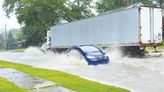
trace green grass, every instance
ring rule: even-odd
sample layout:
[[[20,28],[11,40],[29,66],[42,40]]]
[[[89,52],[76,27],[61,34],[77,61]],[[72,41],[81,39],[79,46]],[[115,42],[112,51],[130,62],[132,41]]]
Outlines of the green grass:
[[[15,52],[24,52],[26,50],[24,49],[16,49],[11,51]]]
[[[150,52],[154,52],[155,51],[154,47],[146,47],[146,49],[145,47],[146,51]]]
[[[0,52],[5,52],[7,50],[0,50]]]
[[[17,52],[24,52],[26,50],[24,49],[15,49],[10,51]],[[8,50],[2,50],[4,49],[0,50],[0,52],[4,52]]]
[[[29,92],[26,90],[22,89],[18,87],[14,84],[10,82],[3,78],[0,78],[0,92]]]
[[[164,46],[159,46],[158,45],[157,50],[164,50]]]
[[[62,86],[75,91],[78,92],[129,92],[129,90],[124,89],[112,86],[110,86],[96,82],[84,79],[77,76],[76,76],[66,73],[54,70],[43,69],[37,68],[33,68],[30,66],[20,64],[12,63],[5,61],[0,61],[0,65],[4,68],[13,68],[29,74],[32,76],[36,76],[53,82],[57,83],[57,85]]]
[[[154,52],[155,50],[155,48],[150,46],[151,47],[146,47],[146,50],[149,52]],[[157,51],[159,51],[164,50],[164,46],[157,46]]]

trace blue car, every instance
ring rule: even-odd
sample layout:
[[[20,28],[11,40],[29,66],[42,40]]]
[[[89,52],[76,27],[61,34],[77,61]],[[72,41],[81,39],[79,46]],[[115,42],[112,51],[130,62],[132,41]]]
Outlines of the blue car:
[[[109,63],[109,57],[101,50],[94,46],[90,45],[76,45],[78,46],[74,46],[69,49],[69,52],[72,52],[73,50],[74,54],[76,50],[79,54],[80,52],[80,54],[88,63],[88,65],[94,65],[101,64],[105,64]]]

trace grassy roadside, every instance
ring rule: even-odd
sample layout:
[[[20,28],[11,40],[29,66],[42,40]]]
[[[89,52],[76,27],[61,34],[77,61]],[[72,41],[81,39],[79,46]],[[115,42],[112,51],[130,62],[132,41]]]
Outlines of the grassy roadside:
[[[12,63],[5,61],[0,61],[0,64],[2,68],[13,68],[29,74],[32,76],[36,76],[44,79],[49,80],[53,82],[57,83],[57,85],[62,86],[75,91],[78,92],[129,92],[128,90],[112,86],[110,86],[96,82],[84,79],[77,76],[76,76],[66,73],[54,70],[43,69],[37,68],[33,68],[30,66],[20,64]]]
[[[159,46],[158,45],[157,50],[164,50],[164,46]]]
[[[0,50],[0,52],[10,51],[15,52],[23,52],[27,49],[19,49],[7,50],[3,49],[5,50],[1,49],[3,50]]]
[[[22,89],[18,87],[14,84],[2,78],[0,78],[0,92],[29,92],[27,91]]]
[[[5,52],[7,50],[0,50],[0,52]]]
[[[16,49],[11,51],[15,52],[24,52],[26,50],[24,49]]]
[[[149,52],[154,52],[155,50],[155,48],[150,46],[145,48],[147,49],[146,50]],[[157,46],[157,51],[159,51],[164,50],[164,46]]]

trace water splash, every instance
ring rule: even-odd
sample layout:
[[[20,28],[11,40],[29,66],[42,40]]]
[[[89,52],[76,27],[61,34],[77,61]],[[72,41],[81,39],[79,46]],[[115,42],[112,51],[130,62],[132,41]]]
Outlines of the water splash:
[[[26,60],[30,60],[28,61],[32,63],[35,62],[39,62],[34,66],[39,67],[44,67],[59,68],[72,67],[76,67],[83,66],[87,65],[87,62],[74,55],[69,55],[69,53],[60,53],[62,54],[50,52],[46,53],[44,53],[38,48],[30,47],[26,49],[24,53],[21,54],[23,54],[22,57],[19,57],[24,59]]]
[[[32,65],[33,67],[37,67],[51,69],[60,70],[66,72],[86,78],[107,84],[112,85],[114,85],[130,89],[137,92],[153,92],[157,91],[159,92],[163,92],[164,88],[163,86],[164,84],[164,78],[163,80],[164,74],[164,56],[163,58],[164,53],[163,51],[162,53],[163,55],[160,57],[154,57],[136,58],[122,57],[120,50],[118,49],[107,50],[106,52],[110,59],[110,63],[105,65],[92,66],[88,66],[86,62],[83,62],[82,60],[75,56],[69,56],[71,55],[65,53],[61,54],[55,53],[46,53],[46,54],[42,52],[38,48],[30,47],[25,52],[21,53],[5,52],[0,53],[0,59],[7,60],[11,60],[9,61],[25,64]]]

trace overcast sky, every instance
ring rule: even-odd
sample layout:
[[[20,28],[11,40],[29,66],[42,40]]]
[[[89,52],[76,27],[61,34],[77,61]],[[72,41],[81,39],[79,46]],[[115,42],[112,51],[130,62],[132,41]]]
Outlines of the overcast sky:
[[[7,29],[18,28],[20,28],[20,26],[18,22],[17,21],[16,16],[15,18],[14,14],[12,14],[14,15],[9,18],[8,19],[5,15],[5,13],[2,8],[3,0],[0,0],[0,30],[5,28],[5,23],[7,27]],[[92,11],[95,12],[95,10]],[[93,0],[95,1],[97,0]]]
[[[5,27],[5,23],[7,27],[7,29],[16,28],[20,28],[20,26],[17,21],[16,17],[14,15],[10,17],[10,19],[6,17],[4,12],[2,8],[3,0],[0,0],[0,29],[4,29]]]

